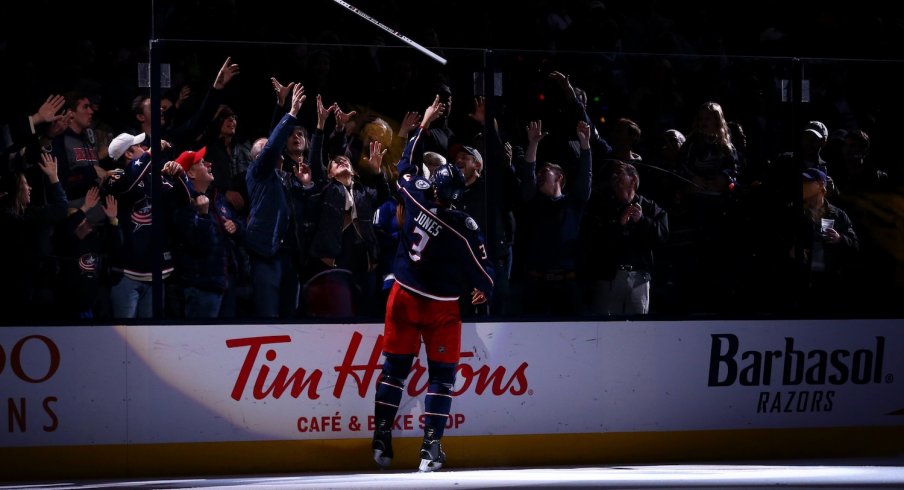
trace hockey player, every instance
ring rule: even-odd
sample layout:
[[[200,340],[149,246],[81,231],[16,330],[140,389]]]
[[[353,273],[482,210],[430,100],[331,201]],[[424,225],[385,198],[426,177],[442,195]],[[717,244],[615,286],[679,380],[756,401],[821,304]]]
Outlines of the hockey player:
[[[419,175],[419,158],[413,158],[424,151],[421,136],[435,119],[441,115],[443,109],[438,96],[425,112],[421,126],[409,141],[397,166],[400,219],[399,245],[393,267],[396,281],[390,292],[385,319],[383,352],[385,360],[375,396],[375,429],[372,446],[374,461],[383,468],[388,467],[393,456],[391,441],[392,426],[402,398],[405,383],[423,339],[428,361],[429,386],[424,403],[424,437],[420,452],[420,472],[439,470],[445,461],[441,440],[451,407],[455,371],[460,357],[461,321],[458,299],[461,294],[470,292],[472,305],[484,303],[492,292],[493,274],[475,219],[452,207],[464,190],[464,178],[457,166],[445,164],[438,167],[428,180]]]

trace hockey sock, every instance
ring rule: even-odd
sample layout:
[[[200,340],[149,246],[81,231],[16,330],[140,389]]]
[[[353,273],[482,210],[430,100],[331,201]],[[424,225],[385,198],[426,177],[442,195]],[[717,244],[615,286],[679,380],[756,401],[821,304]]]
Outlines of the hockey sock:
[[[399,355],[384,353],[385,357],[380,380],[377,386],[375,398],[375,418],[378,428],[383,420],[385,428],[391,429],[396,414],[403,394],[405,381],[413,364],[414,355]]]
[[[425,412],[426,416],[425,427],[434,429],[435,438],[439,439],[443,435],[446,423],[450,412],[452,400],[452,390],[454,383],[456,364],[441,363],[428,360],[429,382],[428,392],[425,399]]]

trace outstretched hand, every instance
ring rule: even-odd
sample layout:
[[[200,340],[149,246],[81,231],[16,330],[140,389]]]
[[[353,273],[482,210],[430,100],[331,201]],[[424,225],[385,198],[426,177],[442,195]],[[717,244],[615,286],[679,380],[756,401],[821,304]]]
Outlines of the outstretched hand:
[[[39,108],[36,113],[32,117],[33,124],[39,124],[45,122],[53,122],[64,117],[64,114],[56,115],[65,106],[65,98],[60,95],[50,95],[44,103]]]
[[[336,103],[335,114],[337,125],[337,130],[343,130],[352,118],[357,115],[357,111],[343,112],[340,107]]]
[[[317,109],[317,128],[322,130],[324,128],[325,124],[329,117],[330,113],[335,111],[338,107],[335,103],[327,107],[324,107],[321,96],[319,93],[316,97]]]
[[[227,57],[227,58],[223,65],[219,71],[213,85],[214,88],[220,90],[224,88],[234,76],[239,73],[239,65],[231,63],[231,57]]]
[[[279,106],[283,106],[285,104],[286,98],[293,89],[295,85],[295,82],[291,82],[287,85],[282,85],[275,77],[271,77],[270,79],[272,87],[273,87],[276,93],[276,101]]]
[[[475,121],[481,124],[485,124],[486,116],[485,97],[479,96],[474,98],[474,111],[468,116]]]
[[[297,117],[297,115],[302,105],[306,99],[306,95],[304,93],[304,87],[299,84],[295,84],[293,88],[292,105],[289,112],[293,117]]]
[[[75,113],[67,109],[62,114],[53,118],[45,133],[46,137],[52,139],[61,134],[67,129],[70,123],[74,119]]]
[[[375,140],[370,142],[370,146],[369,161],[373,173],[377,173],[380,171],[383,157],[388,150],[383,148],[382,149],[382,145],[379,141]]]
[[[84,201],[80,209],[86,213],[100,203],[100,193],[98,187],[95,186],[88,189],[85,196]]]
[[[118,205],[117,201],[115,197],[111,195],[107,195],[105,198],[104,208],[104,212],[108,219],[113,219],[117,217],[118,211]]]
[[[58,167],[58,162],[55,156],[49,153],[41,152],[41,161],[38,163],[42,171],[48,178],[50,182],[54,184],[60,181],[57,173]]]
[[[398,136],[404,140],[406,140],[409,132],[417,127],[420,115],[415,111],[406,112],[406,113],[401,123],[400,128],[398,132]]]
[[[548,133],[543,131],[542,126],[542,120],[535,121],[531,121],[527,129],[527,133],[529,144],[538,144]]]
[[[182,104],[191,96],[191,87],[188,85],[183,85],[180,90],[176,100],[173,105],[176,109],[181,108]]]
[[[429,127],[429,124],[438,118],[444,113],[445,107],[440,101],[439,95],[436,96],[432,104],[426,108],[421,126],[425,128]]]

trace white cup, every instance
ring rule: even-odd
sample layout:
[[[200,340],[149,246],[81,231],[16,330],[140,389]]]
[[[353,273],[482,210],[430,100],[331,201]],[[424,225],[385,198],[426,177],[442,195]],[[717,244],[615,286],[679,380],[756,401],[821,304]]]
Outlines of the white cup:
[[[834,226],[834,219],[830,219],[822,218],[821,221],[821,232],[824,233],[827,229],[835,227]]]

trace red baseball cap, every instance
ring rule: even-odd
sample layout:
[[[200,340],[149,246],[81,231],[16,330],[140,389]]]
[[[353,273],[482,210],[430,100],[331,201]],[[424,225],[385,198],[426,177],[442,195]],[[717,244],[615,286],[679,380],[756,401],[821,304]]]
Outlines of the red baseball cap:
[[[206,147],[202,147],[199,151],[186,151],[179,155],[175,160],[186,172],[194,165],[200,163],[203,159],[206,153]]]

